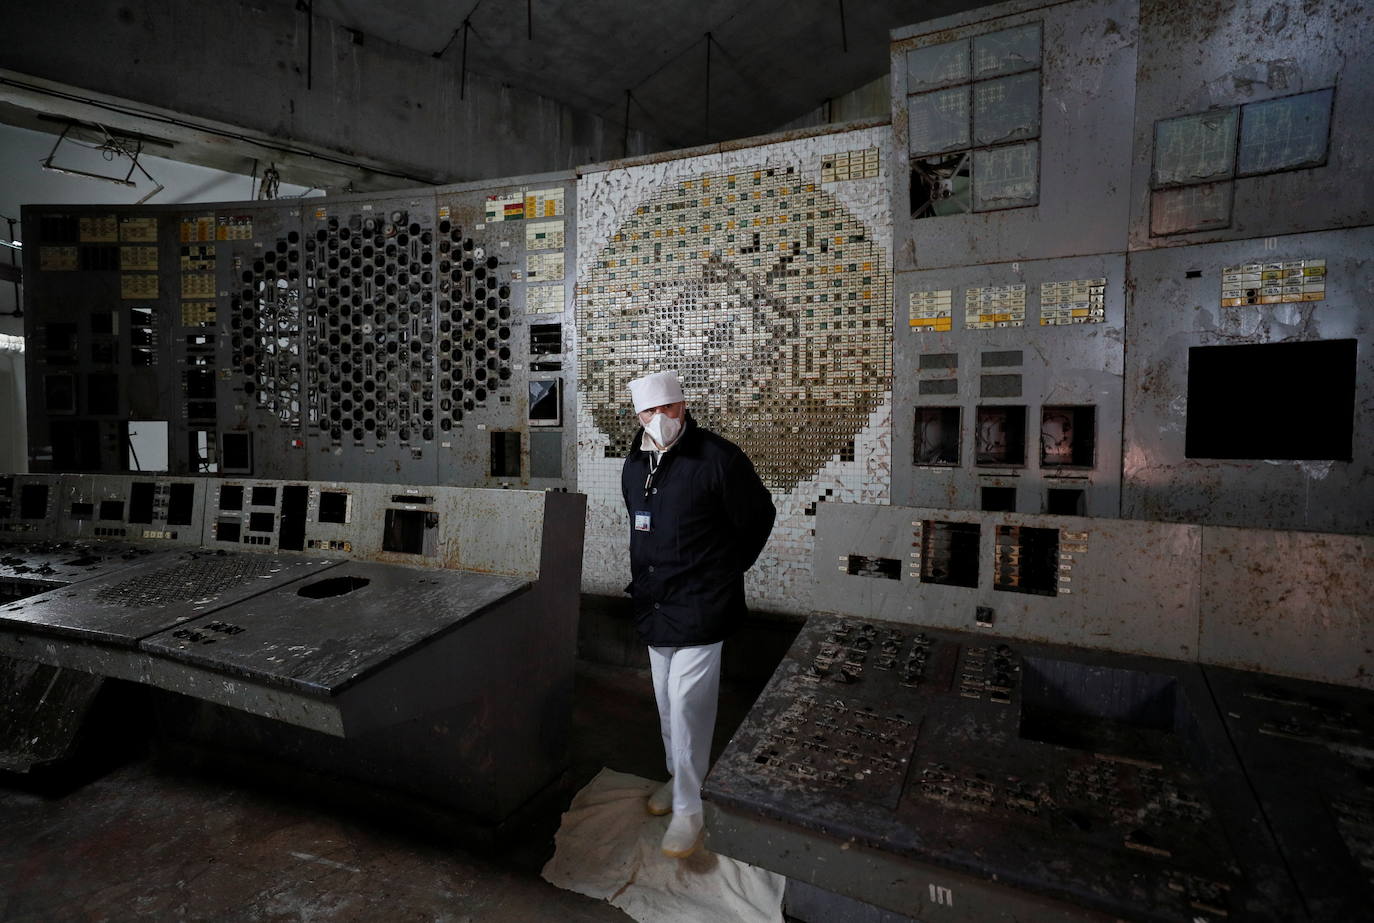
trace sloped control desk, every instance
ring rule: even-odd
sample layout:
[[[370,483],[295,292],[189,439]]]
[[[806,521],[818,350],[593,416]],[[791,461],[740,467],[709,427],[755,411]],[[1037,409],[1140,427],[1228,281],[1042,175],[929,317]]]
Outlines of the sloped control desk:
[[[211,521],[194,531],[200,545],[120,558],[121,566],[0,604],[0,652],[12,673],[29,662],[76,674],[129,681],[177,695],[156,695],[159,730],[165,739],[220,749],[226,756],[295,765],[403,792],[498,822],[558,775],[566,764],[581,549],[582,497],[568,494],[428,488],[401,493],[386,485],[302,485],[211,482],[197,486],[197,508],[208,507]],[[250,514],[282,526],[279,534],[225,529],[237,498],[279,503],[299,493],[301,509]],[[295,516],[299,535],[283,540]]]
[[[1290,920],[1304,917],[1283,863],[1197,665],[837,616],[812,616],[706,782],[710,847],[788,875],[789,879],[922,920]]]

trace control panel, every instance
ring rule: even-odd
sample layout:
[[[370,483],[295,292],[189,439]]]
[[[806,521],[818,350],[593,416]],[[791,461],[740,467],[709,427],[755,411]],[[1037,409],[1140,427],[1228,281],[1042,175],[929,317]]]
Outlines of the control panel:
[[[382,196],[353,195],[303,201],[235,203],[202,207],[28,207],[26,235],[34,245],[26,334],[31,340],[30,456],[35,471],[157,472],[566,489],[575,483],[576,388],[571,314],[576,212],[572,177],[556,174]]]
[[[813,615],[708,778],[705,797],[738,817],[754,815],[921,864],[947,868],[1058,901],[1132,919],[1168,920],[1289,919],[1299,905],[1283,890],[1284,866],[1266,834],[1198,667],[847,617]],[[731,855],[755,862],[735,844]]]

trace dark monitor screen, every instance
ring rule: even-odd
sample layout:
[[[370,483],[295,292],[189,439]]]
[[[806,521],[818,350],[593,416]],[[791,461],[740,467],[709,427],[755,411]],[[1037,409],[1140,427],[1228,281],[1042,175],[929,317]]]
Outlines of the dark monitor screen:
[[[20,519],[41,519],[46,517],[49,487],[47,484],[26,484],[21,487],[20,510]]]
[[[172,483],[169,489],[167,520],[168,525],[190,525],[193,517],[194,498],[195,486],[190,483]]]
[[[385,513],[385,526],[383,540],[383,550],[411,554],[424,554],[424,532],[434,514],[423,510],[409,510],[387,509]]]
[[[236,511],[243,509],[244,489],[242,485],[225,485],[220,487],[219,502],[219,510]]]
[[[346,523],[348,493],[337,491],[321,491],[319,500],[318,521],[322,523]]]
[[[1357,340],[1340,340],[1194,347],[1189,349],[1186,456],[1192,458],[1316,460],[1352,460]]]
[[[223,470],[250,474],[252,466],[250,434],[227,432],[220,435],[220,458]]]
[[[135,482],[131,485],[129,506],[128,523],[134,523],[149,524],[153,522],[155,491],[155,484],[151,482]]]

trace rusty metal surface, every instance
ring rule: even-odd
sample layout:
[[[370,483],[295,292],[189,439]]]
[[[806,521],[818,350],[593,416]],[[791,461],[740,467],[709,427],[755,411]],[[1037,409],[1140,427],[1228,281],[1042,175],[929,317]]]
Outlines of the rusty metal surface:
[[[916,881],[942,868],[999,886],[1134,920],[1294,920],[1302,914],[1197,665],[1026,643],[1003,637],[918,629],[900,623],[813,615],[705,782],[705,798],[740,822],[752,817],[909,861]],[[835,890],[862,887],[844,870],[848,861],[841,849],[812,864],[813,884]],[[735,857],[774,868],[780,853],[767,836],[732,836]]]
[[[530,585],[516,578],[361,562],[349,562],[229,606],[142,640],[139,646],[148,652],[230,676],[332,697],[412,653],[417,648],[479,616],[495,604],[513,598]],[[334,594],[338,594],[312,599],[314,592]]]
[[[1188,660],[1197,658],[1201,531],[1198,526],[1095,518],[1045,516],[826,503],[818,508],[814,598],[817,609],[865,618],[884,618],[913,625],[962,630],[978,630],[979,607],[990,610],[991,632],[1007,637]],[[1058,530],[1060,579],[1055,595],[1039,595],[994,588],[997,560],[996,531],[1001,524]],[[953,586],[921,580],[918,559],[921,549],[917,531],[927,522],[975,523],[980,530],[976,549],[977,587]],[[846,565],[850,554],[899,561],[899,579],[850,574]]]
[[[1130,348],[1127,361],[1121,515],[1130,518],[1193,522],[1211,525],[1369,534],[1374,531],[1374,352],[1374,330],[1367,308],[1368,254],[1374,250],[1374,230],[1362,228],[1132,253],[1130,263],[1132,293],[1126,333]],[[1357,347],[1351,460],[1290,460],[1187,458],[1186,453],[1189,347],[1292,343],[1355,338]],[[1221,307],[1222,269],[1238,265],[1310,258],[1326,259],[1325,299],[1297,304],[1259,304]],[[1284,418],[1272,422],[1301,443],[1306,421]],[[1274,368],[1275,378],[1291,377],[1294,389],[1310,389],[1314,382],[1296,377],[1294,369]],[[1247,382],[1235,382],[1234,401],[1247,401]]]
[[[1374,597],[1374,537],[1208,527],[1203,530],[1200,660],[1206,663],[1374,689],[1374,625],[1370,618]]]
[[[1159,0],[1142,0],[1139,5],[1138,85],[1134,100],[1134,167],[1130,176],[1131,249],[1178,246],[1203,242],[1287,234],[1369,224],[1374,206],[1368,178],[1372,160],[1366,140],[1374,99],[1374,61],[1365,53],[1369,34],[1374,25],[1374,8],[1359,0],[1319,3],[1275,3],[1268,0],[1220,0],[1183,4]],[[1150,178],[1155,124],[1160,120],[1278,98],[1336,86],[1326,165],[1225,182],[1234,193],[1229,227],[1155,238],[1150,235]]]

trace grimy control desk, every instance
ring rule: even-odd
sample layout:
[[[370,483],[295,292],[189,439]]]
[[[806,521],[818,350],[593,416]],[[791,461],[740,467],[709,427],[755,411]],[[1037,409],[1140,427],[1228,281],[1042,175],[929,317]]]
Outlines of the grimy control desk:
[[[136,479],[52,475],[44,490],[61,501],[28,505],[34,524],[0,545],[14,592],[0,606],[0,655],[4,655],[3,768],[22,771],[60,760],[70,750],[83,716],[106,678],[158,689],[159,732],[176,740],[297,765],[401,791],[495,823],[548,783],[566,766],[584,498],[565,493],[178,479],[143,490]],[[109,540],[40,538],[89,528],[77,515],[136,489],[152,497],[183,494],[185,515],[204,519],[177,528],[111,521]],[[53,682],[74,691],[44,710]],[[35,475],[20,486],[33,496]]]
[[[924,920],[1103,919],[1181,920],[1222,919],[1290,920],[1301,917],[1300,905],[1197,666],[838,617],[814,616],[806,626],[706,782],[711,847],[832,891]]]
[[[704,783],[710,848],[788,876],[787,911],[807,923],[1119,919],[1165,921],[1368,919],[1374,902],[1374,685],[1369,678],[1368,601],[1374,590],[1374,538],[1084,517],[826,503],[817,512],[813,614]]]

